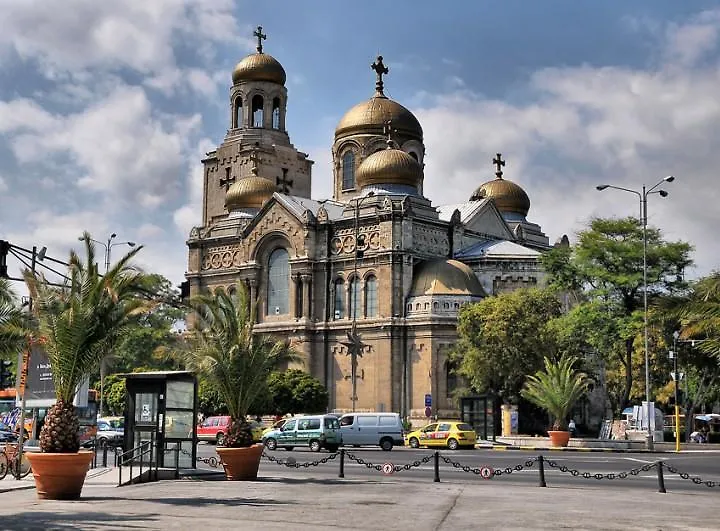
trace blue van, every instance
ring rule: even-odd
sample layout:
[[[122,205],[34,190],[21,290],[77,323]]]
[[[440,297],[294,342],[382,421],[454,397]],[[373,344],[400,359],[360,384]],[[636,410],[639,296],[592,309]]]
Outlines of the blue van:
[[[300,416],[287,420],[280,429],[273,430],[263,435],[262,441],[267,449],[274,450],[280,446],[290,451],[296,446],[308,446],[312,452],[317,452],[324,448],[331,452],[336,452],[342,443],[340,427],[337,416],[329,415],[315,415],[311,416]]]

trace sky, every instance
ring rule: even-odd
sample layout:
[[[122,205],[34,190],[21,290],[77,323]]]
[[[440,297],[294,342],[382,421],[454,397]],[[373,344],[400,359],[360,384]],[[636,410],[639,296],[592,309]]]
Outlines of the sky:
[[[380,53],[391,71],[385,79],[386,94],[413,111],[424,128],[426,149],[424,193],[436,205],[465,201],[480,184],[494,178],[493,155],[500,151],[506,160],[505,177],[524,187],[532,202],[528,219],[540,224],[552,243],[566,233],[572,238],[594,217],[639,215],[638,196],[614,190],[598,192],[594,186],[605,183],[636,190],[674,174],[676,181],[663,186],[669,197],[649,196],[647,220],[669,239],[693,243],[695,266],[686,272],[691,279],[718,269],[720,238],[716,237],[720,192],[716,182],[720,161],[720,8],[715,0],[652,0],[585,2],[570,0],[470,0],[443,4],[424,0],[346,2],[311,0],[305,2],[206,0],[63,0],[0,0],[0,238],[22,247],[47,246],[49,256],[65,259],[85,229],[102,242],[114,232],[113,258],[130,249],[122,241],[145,245],[137,260],[146,270],[163,274],[179,285],[187,267],[186,238],[201,219],[202,156],[221,142],[230,123],[228,93],[234,64],[254,50],[253,27],[263,25],[266,51],[282,63],[288,75],[287,129],[294,145],[313,159],[313,198],[329,198],[331,191],[331,146],[335,127],[346,110],[373,95],[375,77],[369,66]],[[10,258],[10,274],[18,276],[22,264]]]

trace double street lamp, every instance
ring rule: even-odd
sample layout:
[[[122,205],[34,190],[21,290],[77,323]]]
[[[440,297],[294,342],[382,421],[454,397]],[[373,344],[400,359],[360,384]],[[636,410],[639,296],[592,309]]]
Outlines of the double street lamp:
[[[105,275],[109,271],[111,254],[112,248],[116,246],[125,245],[129,247],[135,247],[136,243],[132,241],[116,242],[112,241],[117,237],[117,233],[112,233],[107,240],[107,243],[90,238],[91,241],[104,247]],[[100,365],[100,393],[99,414],[102,415],[104,402],[104,388],[105,358],[103,358]],[[78,241],[84,241],[84,237],[79,237]]]
[[[626,188],[608,184],[604,184],[596,186],[597,191],[603,191],[609,188],[631,193],[638,195],[640,202],[640,212],[642,227],[643,249],[643,294],[644,328],[645,372],[645,387],[647,418],[647,431],[648,431],[646,444],[648,449],[653,449],[654,445],[654,435],[652,429],[651,418],[655,416],[650,404],[650,382],[649,359],[648,318],[647,279],[647,199],[650,194],[657,194],[663,198],[668,196],[668,192],[657,188],[664,183],[669,183],[674,181],[675,177],[671,175],[664,178],[648,189],[644,184],[641,191]]]

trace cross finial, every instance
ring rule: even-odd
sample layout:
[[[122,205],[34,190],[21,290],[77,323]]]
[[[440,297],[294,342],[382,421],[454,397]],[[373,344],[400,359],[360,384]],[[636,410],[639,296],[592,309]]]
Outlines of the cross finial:
[[[257,176],[258,174],[258,155],[256,150],[253,150],[250,155],[250,160],[252,164],[252,166],[251,171],[252,175]]]
[[[392,134],[397,131],[392,129],[392,122],[393,121],[389,120],[385,122],[383,129],[383,133],[387,136],[386,143],[388,149],[392,149],[394,143],[392,139]]]
[[[290,194],[290,187],[293,186],[293,180],[288,178],[288,168],[282,168],[283,176],[281,177],[276,177],[276,182],[277,188],[280,193],[286,194]]]
[[[233,184],[236,180],[235,176],[231,176],[231,170],[230,166],[225,168],[226,173],[225,177],[219,180],[219,186],[224,187],[226,192],[229,190],[231,184]]]
[[[502,179],[503,172],[501,168],[505,166],[506,161],[502,160],[502,156],[501,153],[497,153],[495,158],[493,160],[493,164],[497,167],[496,176],[498,179]]]
[[[376,72],[376,92],[381,95],[385,95],[383,93],[384,84],[383,81],[382,76],[389,73],[389,69],[383,62],[383,57],[380,55],[378,55],[377,60],[371,65],[371,69]]]
[[[256,30],[252,33],[258,39],[258,43],[256,48],[258,53],[263,53],[263,49],[262,42],[263,39],[267,39],[266,35],[262,33],[262,26],[258,26]]]

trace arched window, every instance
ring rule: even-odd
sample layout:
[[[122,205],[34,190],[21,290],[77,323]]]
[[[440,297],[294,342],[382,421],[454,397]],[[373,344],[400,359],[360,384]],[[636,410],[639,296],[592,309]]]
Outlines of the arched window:
[[[234,127],[239,128],[243,127],[243,111],[242,98],[238,97],[235,101],[235,106]]]
[[[343,155],[342,164],[342,189],[345,190],[351,189],[355,187],[355,156],[353,151],[348,151]]]
[[[264,104],[263,97],[259,95],[255,95],[252,100],[252,111],[253,127],[264,127]]]
[[[280,128],[280,98],[273,98],[272,121],[272,128],[279,130]]]
[[[278,248],[271,253],[268,262],[267,306],[267,315],[287,314],[289,310],[289,283],[290,279],[289,256],[288,252],[283,248]]]
[[[349,304],[350,318],[357,319],[360,315],[360,297],[361,293],[360,288],[360,279],[357,277],[353,277],[350,284],[350,297]]]
[[[375,276],[370,276],[366,279],[365,286],[365,313],[366,317],[373,317],[377,316],[378,311],[377,288],[377,280]]]
[[[335,291],[334,296],[334,319],[343,319],[345,316],[345,284],[343,279],[341,277],[335,281],[334,286]]]

